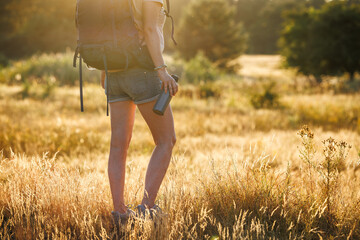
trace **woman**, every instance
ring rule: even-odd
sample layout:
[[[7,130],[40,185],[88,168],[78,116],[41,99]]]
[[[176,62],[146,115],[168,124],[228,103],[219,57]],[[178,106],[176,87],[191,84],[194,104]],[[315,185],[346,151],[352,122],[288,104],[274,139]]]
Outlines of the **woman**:
[[[154,70],[135,68],[126,71],[109,73],[109,94],[111,126],[111,142],[108,166],[108,173],[114,208],[112,214],[115,220],[124,223],[134,212],[125,205],[124,196],[125,171],[126,157],[129,144],[131,139],[135,116],[136,105],[150,129],[156,146],[152,153],[146,173],[144,195],[141,204],[137,206],[138,214],[144,215],[147,208],[151,213],[155,210],[161,210],[155,203],[155,199],[169,164],[173,147],[176,141],[172,111],[169,105],[163,116],[156,115],[152,110],[158,96],[163,89],[174,97],[178,90],[178,86],[175,80],[171,77],[167,71],[162,54],[164,46],[163,28],[166,16],[163,6],[163,0],[131,0],[135,24],[139,31],[139,36],[142,44],[147,46],[155,67]],[[105,73],[103,72],[101,81],[104,88]]]

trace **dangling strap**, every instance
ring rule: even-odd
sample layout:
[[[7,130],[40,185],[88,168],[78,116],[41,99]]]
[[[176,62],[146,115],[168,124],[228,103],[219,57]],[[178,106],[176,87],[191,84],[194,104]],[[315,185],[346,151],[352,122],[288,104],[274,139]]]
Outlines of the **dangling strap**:
[[[84,112],[83,101],[83,88],[82,71],[82,58],[80,53],[79,52],[79,47],[77,47],[75,51],[74,57],[73,60],[73,67],[77,68],[76,67],[77,58],[79,58],[79,72],[80,90],[80,94],[81,112]]]
[[[107,106],[107,116],[109,116],[109,89],[108,84],[109,86],[108,81],[108,72],[107,61],[105,52],[103,52],[103,57],[105,72],[105,81],[104,86],[106,90]]]
[[[167,14],[170,14],[170,1],[168,0],[166,0],[167,8]]]
[[[82,73],[82,58],[80,53],[79,55],[79,69],[80,85],[80,98],[81,108],[81,112],[84,112],[83,99],[83,88]]]
[[[177,45],[177,43],[174,38],[174,20],[172,16],[170,14],[170,1],[168,0],[166,0],[167,8],[167,12],[165,9],[165,12],[166,16],[170,18],[172,23],[172,32],[171,37],[175,45]]]
[[[79,53],[79,47],[76,47],[73,59],[73,67],[76,68],[76,64]]]
[[[177,44],[177,43],[174,38],[174,21],[172,16],[168,14],[165,15],[170,18],[172,23],[172,31],[171,36],[172,40],[176,46]]]
[[[130,0],[128,0],[128,3],[130,15],[133,22],[135,25],[134,12],[133,14],[132,1]]]

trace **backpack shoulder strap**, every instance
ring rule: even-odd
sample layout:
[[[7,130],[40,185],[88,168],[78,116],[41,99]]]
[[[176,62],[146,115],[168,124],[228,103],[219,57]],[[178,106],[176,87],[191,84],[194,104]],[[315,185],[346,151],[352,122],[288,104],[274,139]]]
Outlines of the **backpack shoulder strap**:
[[[170,14],[170,0],[166,0],[167,10],[165,10],[165,12],[166,16],[170,18],[172,23],[172,30],[171,37],[175,45],[177,45],[177,43],[174,38],[174,20],[172,16]]]
[[[134,15],[132,5],[132,0],[128,0],[129,11],[133,22],[135,23]]]
[[[170,1],[168,0],[166,0],[167,9],[167,13],[170,14]]]

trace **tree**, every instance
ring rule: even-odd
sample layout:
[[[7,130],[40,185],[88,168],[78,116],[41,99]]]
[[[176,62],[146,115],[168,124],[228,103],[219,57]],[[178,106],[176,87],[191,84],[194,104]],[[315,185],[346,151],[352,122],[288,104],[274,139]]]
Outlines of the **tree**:
[[[220,67],[225,68],[228,62],[236,58],[243,53],[246,47],[246,39],[247,37],[241,24],[235,22],[234,17],[235,12],[225,0],[196,0],[191,3],[186,12],[180,27],[178,40],[179,44],[178,49],[181,56],[188,60],[194,57],[198,51],[202,51],[208,59],[215,63]]]
[[[248,44],[247,42],[248,47],[247,52],[253,54],[272,54],[277,53],[279,49],[277,45],[277,42],[281,34],[282,26],[284,21],[283,14],[285,12],[292,9],[300,9],[304,7],[309,7],[311,6],[317,8],[321,7],[325,2],[325,0],[228,0],[232,6],[236,9],[236,13],[235,17],[237,22],[242,22],[247,33],[249,33]]]
[[[76,31],[74,21],[74,14],[76,1],[70,0],[59,1],[55,0],[49,0],[45,1],[39,0],[6,0],[1,4],[0,11],[1,15],[0,20],[0,52],[11,58],[17,58],[27,56],[39,52],[63,51],[67,47],[76,45]]]
[[[281,41],[282,53],[285,57],[289,66],[298,67],[298,70],[306,75],[314,75],[321,83],[321,75],[328,75],[334,76],[347,73],[351,82],[354,78],[354,73],[360,70],[360,6],[355,4],[349,5],[345,2],[341,1],[335,1],[325,4],[320,10],[310,9],[291,13],[287,17],[287,21],[283,32]]]
[[[309,1],[303,0],[275,0],[271,1],[267,1],[266,5],[260,10],[258,19],[255,24],[253,24],[249,30],[251,38],[253,50],[256,53],[262,53],[271,54],[278,53],[279,49],[277,43],[281,35],[281,32],[284,21],[284,15],[288,11],[301,9],[305,7],[318,7],[322,6],[325,2],[325,0],[313,0]]]
[[[322,7],[326,2],[326,0],[311,0],[307,1],[307,7],[313,7],[317,9]]]
[[[317,72],[317,69],[310,60],[312,57],[313,52],[311,47],[312,43],[312,37],[309,29],[311,26],[313,17],[311,15],[313,11],[309,11],[308,9],[303,9],[299,11],[292,11],[287,13],[285,26],[279,43],[281,47],[281,54],[286,57],[286,61],[287,65],[293,67],[297,67],[298,72],[302,73],[308,76],[313,75],[319,80],[320,73]]]
[[[175,30],[174,32],[175,36],[175,40],[177,40],[179,25],[181,19],[183,15],[183,13],[191,1],[192,0],[170,0],[170,14],[173,18],[174,20]],[[173,52],[177,49],[173,42],[171,38],[172,28],[172,24],[170,19],[168,18],[164,27],[165,50],[165,51],[169,52]],[[164,1],[165,5],[164,6],[165,9],[167,9],[166,2],[167,1]]]

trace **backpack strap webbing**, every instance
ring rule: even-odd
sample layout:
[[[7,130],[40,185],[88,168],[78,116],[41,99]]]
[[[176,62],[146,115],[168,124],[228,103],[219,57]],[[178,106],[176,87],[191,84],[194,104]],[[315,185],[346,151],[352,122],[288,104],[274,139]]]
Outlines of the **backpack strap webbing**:
[[[79,55],[79,70],[80,86],[80,98],[81,108],[81,112],[84,112],[83,97],[83,87],[82,72],[82,57],[80,53]]]
[[[82,59],[81,55],[79,51],[79,47],[78,46],[75,50],[75,52],[73,60],[73,67],[75,67],[76,69],[77,58],[79,58],[79,72],[80,90],[80,94],[81,112],[84,112],[83,99],[83,86],[82,69]]]
[[[166,0],[167,10],[165,10],[165,12],[166,16],[170,18],[172,23],[172,30],[171,37],[175,45],[177,45],[177,43],[174,38],[174,20],[172,16],[170,14],[170,1],[168,0]]]
[[[107,116],[109,116],[109,93],[108,74],[107,60],[105,52],[105,50],[103,53],[103,57],[105,72],[105,81],[104,86],[106,94],[106,98],[107,104],[106,102],[107,108]]]
[[[136,26],[135,21],[132,5],[132,1],[130,0],[128,0],[128,5],[131,18],[134,24],[134,26],[135,24]]]

